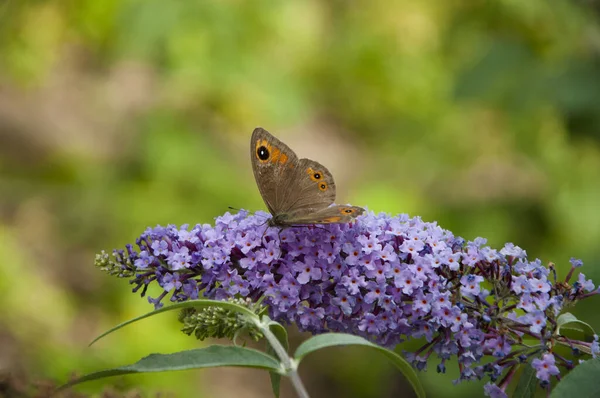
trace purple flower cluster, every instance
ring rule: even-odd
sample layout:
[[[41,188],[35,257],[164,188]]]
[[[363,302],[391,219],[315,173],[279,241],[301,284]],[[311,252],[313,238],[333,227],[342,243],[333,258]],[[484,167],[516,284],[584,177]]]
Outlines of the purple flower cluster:
[[[509,243],[499,251],[485,246],[486,240],[481,238],[466,242],[434,223],[427,223],[417,217],[364,214],[353,224],[295,227],[281,230],[267,227],[268,214],[259,212],[251,216],[243,211],[233,215],[228,213],[216,219],[215,225],[197,225],[192,228],[171,226],[148,229],[137,241],[138,251],[129,245],[126,250],[116,251],[112,264],[119,267],[123,276],[133,276],[134,292],[156,281],[163,289],[162,295],[148,300],[158,308],[168,294],[172,302],[204,297],[214,299],[241,297],[256,300],[264,296],[272,318],[280,322],[297,324],[301,330],[317,333],[332,331],[360,335],[389,348],[409,338],[424,338],[424,346],[406,357],[419,369],[424,369],[432,354],[439,358],[437,370],[444,373],[446,361],[456,358],[461,371],[460,380],[491,378],[485,390],[487,395],[500,397],[520,364],[530,361],[541,384],[548,387],[551,375],[560,377],[560,368],[569,370],[573,363],[551,352],[556,343],[574,347],[584,347],[595,356],[599,352],[597,338],[594,342],[572,341],[555,334],[558,314],[565,305],[598,293],[593,283],[581,273],[576,282],[568,284],[574,269],[582,265],[579,260],[572,260],[572,267],[565,281],[557,281],[553,265],[543,266],[540,260],[529,261],[524,250]]]

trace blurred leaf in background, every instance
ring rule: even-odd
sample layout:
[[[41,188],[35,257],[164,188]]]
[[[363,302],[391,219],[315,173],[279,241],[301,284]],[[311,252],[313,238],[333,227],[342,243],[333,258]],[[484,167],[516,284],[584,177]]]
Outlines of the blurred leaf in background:
[[[258,124],[268,129],[300,154],[324,162],[337,178],[338,202],[366,206],[373,211],[405,212],[435,221],[467,239],[485,236],[494,247],[512,241],[544,261],[555,261],[563,275],[572,255],[591,265],[600,260],[600,30],[598,1],[509,1],[418,2],[224,1],[47,0],[5,0],[0,3],[0,249],[0,371],[22,372],[32,379],[64,380],[68,375],[131,362],[149,352],[171,352],[196,345],[180,333],[176,319],[168,316],[144,322],[91,349],[85,346],[101,330],[150,309],[147,302],[93,268],[94,253],[124,244],[150,225],[210,222],[230,206],[256,210],[263,206],[253,180],[247,150],[250,133]],[[361,350],[340,350],[337,357],[315,355],[300,369],[316,396],[395,396],[409,389],[385,361],[365,360]],[[115,387],[125,390],[140,385],[144,393],[169,392],[177,396],[233,396],[244,382],[244,396],[264,396],[269,392],[268,378],[240,369],[115,378]],[[432,397],[480,394],[482,386],[471,383],[449,387],[458,373],[449,366],[446,376],[430,371],[421,375]],[[576,315],[598,329],[600,317],[589,302],[577,309]],[[78,391],[99,392],[103,384],[89,384]],[[599,281],[600,272],[592,269],[587,276]]]

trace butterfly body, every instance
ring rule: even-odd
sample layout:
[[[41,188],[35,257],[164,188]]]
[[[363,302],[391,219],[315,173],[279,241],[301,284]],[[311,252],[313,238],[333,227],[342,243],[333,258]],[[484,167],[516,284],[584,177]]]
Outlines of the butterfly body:
[[[254,130],[251,140],[251,160],[254,174],[259,190],[268,209],[273,216],[268,222],[269,226],[284,227],[299,225],[342,223],[348,223],[365,211],[361,208],[354,206],[332,205],[335,199],[335,183],[332,175],[324,166],[317,162],[309,159],[300,159],[289,147],[265,130],[259,127]]]

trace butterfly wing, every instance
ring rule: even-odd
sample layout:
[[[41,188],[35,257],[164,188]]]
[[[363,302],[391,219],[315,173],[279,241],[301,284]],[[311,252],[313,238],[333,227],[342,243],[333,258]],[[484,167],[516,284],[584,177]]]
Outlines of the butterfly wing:
[[[282,199],[280,199],[281,186],[290,179],[291,171],[298,167],[299,160],[296,155],[289,147],[262,128],[258,127],[253,132],[250,143],[250,149],[251,161],[256,182],[260,193],[269,211],[274,215],[279,214],[282,210]]]
[[[308,159],[300,159],[296,168],[290,173],[289,180],[284,181],[282,196],[282,205],[284,213],[313,212],[327,207],[334,202],[336,195],[336,187],[333,177],[326,167],[315,161]]]
[[[274,215],[287,214],[310,213],[325,208],[335,201],[335,183],[331,174],[324,166],[317,162],[307,159],[298,159],[296,154],[286,145],[262,128],[256,128],[252,134],[251,143],[251,157],[255,179],[262,197],[270,212]]]
[[[323,224],[342,223],[348,223],[363,213],[365,209],[355,206],[351,206],[337,205],[317,210],[317,211],[310,213],[301,213],[303,214],[294,213],[290,214],[290,217],[286,220],[286,224],[293,225]]]

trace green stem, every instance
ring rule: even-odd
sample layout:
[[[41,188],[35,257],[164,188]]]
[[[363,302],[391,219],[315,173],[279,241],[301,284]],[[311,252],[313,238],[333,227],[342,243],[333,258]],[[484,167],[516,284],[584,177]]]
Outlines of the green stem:
[[[285,370],[285,375],[289,377],[293,386],[296,391],[299,398],[310,398],[301,380],[297,371],[297,364],[295,360],[289,357],[285,349],[274,334],[270,330],[268,325],[257,319],[252,319],[260,329],[267,340],[280,360]]]

